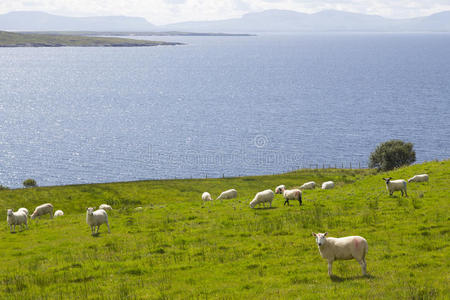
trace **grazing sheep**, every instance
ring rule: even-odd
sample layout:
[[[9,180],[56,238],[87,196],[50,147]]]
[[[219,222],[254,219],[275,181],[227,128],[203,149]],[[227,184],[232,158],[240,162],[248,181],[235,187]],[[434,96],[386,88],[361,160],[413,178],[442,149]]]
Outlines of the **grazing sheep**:
[[[202,200],[205,201],[212,201],[212,198],[210,194],[211,193],[205,192],[202,194]]]
[[[65,213],[61,210],[57,210],[54,214],[54,218],[55,217],[63,216],[64,214]]]
[[[23,211],[26,215],[28,218],[29,213],[28,209],[21,207],[23,208],[19,208],[17,212]]]
[[[302,205],[302,194],[301,190],[297,189],[294,189],[290,190],[284,190],[283,195],[285,199],[284,205],[288,204],[289,207],[289,200],[297,200],[299,201],[299,205]]]
[[[313,233],[313,236],[315,236],[319,251],[322,257],[328,260],[328,275],[332,277],[332,265],[334,260],[348,260],[353,258],[357,260],[361,266],[363,275],[367,275],[365,257],[368,251],[368,244],[366,240],[362,237],[358,236],[351,236],[339,238],[335,238],[331,237],[326,238],[327,232],[323,234],[319,233]]]
[[[143,211],[143,207],[137,207],[133,210],[138,211]]]
[[[265,208],[265,203],[268,202],[269,202],[271,208],[271,204],[274,197],[274,193],[272,190],[268,189],[257,193],[254,198],[250,203],[250,207],[253,208],[257,205],[262,203],[264,206]]]
[[[22,211],[13,212],[13,210],[12,209],[8,209],[7,212],[7,222],[10,227],[10,233],[15,232],[15,229],[16,225],[21,225],[21,229],[23,228],[23,224],[27,225],[26,226],[26,228],[28,228],[27,223],[27,217],[26,213],[22,210]]]
[[[51,219],[52,217],[53,219],[53,205],[49,203],[46,203],[35,208],[35,209],[32,215],[31,214],[31,219],[36,219],[34,218],[38,217],[40,218],[42,215],[49,214]]]
[[[216,200],[229,199],[236,198],[237,196],[237,191],[235,189],[232,189],[222,192]]]
[[[334,182],[332,181],[326,181],[328,182],[324,182],[322,185],[322,189],[333,189],[334,187]]]
[[[398,180],[390,180],[393,178],[391,177],[387,178],[383,178],[386,184],[386,188],[388,191],[390,196],[392,196],[393,192],[397,191],[401,191],[402,197],[404,194],[407,198],[407,185],[406,181],[402,179]]]
[[[91,227],[92,235],[98,234],[100,225],[106,223],[106,224],[108,228],[108,232],[110,233],[110,229],[108,221],[108,216],[105,210],[103,209],[99,209],[95,211],[94,212],[94,208],[90,207],[87,209],[86,216],[86,220],[87,224]],[[96,225],[97,226],[97,230],[95,230]]]
[[[411,182],[427,182],[429,181],[429,177],[428,174],[419,174],[421,175],[416,175],[409,179],[408,182],[408,183]]]
[[[106,204],[101,204],[99,207],[99,209],[102,209],[106,211],[111,211],[112,209],[112,207],[110,205]]]
[[[283,194],[283,192],[285,189],[285,185],[280,185],[276,187],[275,190],[275,194]]]
[[[311,182],[304,183],[300,188],[301,190],[308,189],[315,189],[316,183],[313,181],[309,181]]]

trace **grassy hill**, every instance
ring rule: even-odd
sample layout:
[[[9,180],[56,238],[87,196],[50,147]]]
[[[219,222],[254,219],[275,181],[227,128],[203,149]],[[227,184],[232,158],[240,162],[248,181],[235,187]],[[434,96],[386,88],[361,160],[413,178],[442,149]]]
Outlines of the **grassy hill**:
[[[2,31],[0,31],[0,47],[61,47],[65,46],[78,47],[121,47],[144,46],[173,45],[177,45],[181,43],[164,42],[156,41],[137,40],[125,38],[107,37],[92,37],[76,35],[38,34],[26,33],[17,33]]]
[[[426,163],[379,174],[369,170],[305,170],[279,175],[221,179],[150,181],[21,189],[0,191],[0,202],[4,224],[0,234],[0,294],[2,299],[61,299],[78,298],[139,299],[206,298],[249,299],[295,298],[300,299],[351,299],[355,298],[388,299],[445,299],[449,296],[450,161]],[[330,236],[362,235],[370,244],[367,258],[369,277],[361,277],[359,265],[355,260],[334,262],[335,279],[327,276],[327,262],[321,258],[311,232],[319,232],[328,231]],[[249,209],[248,204],[256,192],[282,184],[292,187],[310,180],[318,182],[333,180],[338,184],[334,190],[304,191],[304,205],[284,207],[282,197],[277,195],[272,209]],[[31,212],[36,205],[49,202],[66,213],[64,217],[52,220],[45,218],[38,221],[33,220],[28,230],[11,235],[6,223],[6,209],[26,206]],[[110,213],[111,235],[102,225],[99,236],[93,238],[85,221],[85,208],[109,202],[115,210]],[[408,198],[401,198],[398,193],[389,198],[381,177],[407,178],[420,173],[429,173],[431,182],[408,184]],[[200,199],[202,191],[209,191],[215,198],[223,189],[237,188],[238,199],[203,204]],[[137,206],[145,208],[142,212],[134,211]]]

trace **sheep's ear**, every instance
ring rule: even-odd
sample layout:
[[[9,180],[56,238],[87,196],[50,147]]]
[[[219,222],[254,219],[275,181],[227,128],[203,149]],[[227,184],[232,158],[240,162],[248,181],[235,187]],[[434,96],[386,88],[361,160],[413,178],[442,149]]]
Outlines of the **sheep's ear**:
[[[385,181],[388,179],[385,178],[381,178]]]
[[[322,235],[324,236],[327,236],[328,232],[326,232]]]
[[[313,232],[312,235],[316,237],[316,233]]]

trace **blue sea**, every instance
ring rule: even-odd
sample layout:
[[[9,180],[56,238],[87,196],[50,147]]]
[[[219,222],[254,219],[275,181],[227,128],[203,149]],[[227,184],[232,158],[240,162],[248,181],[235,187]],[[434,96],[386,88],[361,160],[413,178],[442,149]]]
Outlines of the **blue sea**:
[[[240,37],[167,37],[147,38],[183,42],[182,46],[115,48],[0,48],[0,185],[18,188],[24,179],[33,178],[41,185],[53,185],[168,178],[215,177],[278,173],[301,167],[367,166],[368,156],[380,142],[395,138],[414,143],[418,162],[450,158],[450,34],[292,34]]]

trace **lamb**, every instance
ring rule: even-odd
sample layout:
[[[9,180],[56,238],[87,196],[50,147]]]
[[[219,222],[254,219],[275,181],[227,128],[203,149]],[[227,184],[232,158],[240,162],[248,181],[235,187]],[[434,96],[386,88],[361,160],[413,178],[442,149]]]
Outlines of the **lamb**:
[[[28,218],[29,213],[28,209],[21,207],[23,208],[19,208],[18,211],[18,212],[23,211],[26,215]]]
[[[304,183],[300,188],[301,190],[308,189],[315,189],[316,183],[313,181],[309,181],[311,182]]]
[[[285,199],[284,205],[288,204],[289,207],[289,200],[297,200],[299,201],[299,205],[302,205],[302,194],[301,190],[297,189],[294,189],[290,190],[284,190],[283,195]]]
[[[42,215],[49,214],[51,219],[52,217],[53,219],[53,205],[49,203],[46,203],[35,208],[35,209],[32,215],[31,214],[31,219],[36,219],[34,218],[38,217],[40,218]]]
[[[86,220],[87,224],[91,227],[92,235],[98,234],[100,225],[106,223],[106,224],[108,228],[108,233],[110,233],[110,229],[108,221],[108,216],[105,210],[103,209],[99,209],[95,211],[94,212],[94,208],[90,207],[87,209],[86,216]],[[97,230],[95,230],[96,225],[97,226]]]
[[[328,274],[330,277],[333,276],[332,271],[332,265],[334,260],[348,260],[353,258],[356,259],[361,266],[363,276],[367,275],[365,257],[368,251],[368,245],[367,240],[360,236],[351,236],[339,238],[335,238],[331,237],[326,238],[327,232],[324,233],[313,233],[313,236],[315,236],[319,251],[322,257],[328,260]]]
[[[334,187],[334,182],[332,181],[326,181],[328,182],[324,182],[322,185],[322,189],[333,189]]]
[[[428,174],[419,174],[421,175],[416,175],[409,179],[408,182],[408,183],[411,182],[427,182],[429,181],[429,177]]]
[[[211,193],[205,192],[202,194],[202,200],[205,201],[212,201],[212,198],[210,194]]]
[[[111,211],[112,209],[112,207],[110,205],[106,204],[101,204],[99,207],[99,209],[102,209],[106,211],[108,210]]]
[[[27,216],[25,212],[23,210],[15,212],[14,213],[12,209],[8,209],[7,212],[7,222],[10,227],[10,231],[11,233],[15,232],[15,229],[16,225],[21,225],[21,229],[23,228],[23,224],[25,224],[26,228],[28,228],[27,221]]]
[[[397,191],[401,191],[402,197],[404,194],[407,198],[407,185],[406,181],[402,179],[398,180],[390,180],[393,178],[391,177],[387,178],[383,178],[386,184],[386,188],[388,191],[390,196],[392,196],[393,192]]]
[[[235,189],[232,189],[222,192],[216,200],[228,199],[232,199],[237,197],[237,191]]]
[[[264,206],[265,208],[265,203],[269,201],[270,207],[274,198],[274,193],[272,190],[268,189],[257,193],[254,198],[250,203],[250,207],[253,208],[257,205],[262,203]]]
[[[283,192],[285,189],[285,185],[280,185],[276,187],[275,190],[275,194],[283,194]]]
[[[61,210],[57,210],[54,214],[54,218],[55,217],[63,216],[64,214],[65,213]]]

